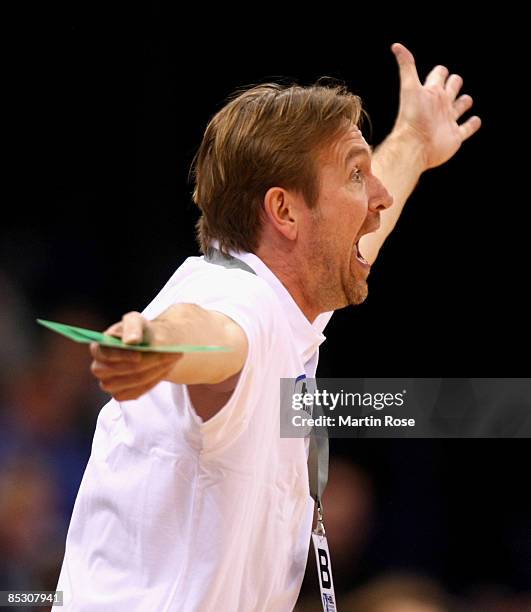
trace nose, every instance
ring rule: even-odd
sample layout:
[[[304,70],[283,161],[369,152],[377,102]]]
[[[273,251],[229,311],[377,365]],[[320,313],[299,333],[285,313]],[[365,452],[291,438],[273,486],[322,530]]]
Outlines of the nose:
[[[372,175],[369,187],[369,199],[368,208],[374,212],[380,212],[390,207],[393,203],[393,198],[379,179],[373,175]]]

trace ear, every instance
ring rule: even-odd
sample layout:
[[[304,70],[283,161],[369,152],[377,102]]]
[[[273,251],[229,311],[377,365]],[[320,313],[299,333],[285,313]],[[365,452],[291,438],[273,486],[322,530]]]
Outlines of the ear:
[[[294,193],[278,187],[272,187],[266,193],[264,199],[264,208],[266,216],[273,227],[289,240],[296,240],[299,227],[299,203]]]

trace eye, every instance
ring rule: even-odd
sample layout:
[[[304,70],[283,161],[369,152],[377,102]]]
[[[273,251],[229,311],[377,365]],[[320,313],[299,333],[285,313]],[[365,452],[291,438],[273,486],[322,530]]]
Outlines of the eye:
[[[355,167],[351,175],[351,180],[354,182],[359,183],[363,182],[363,173],[361,169],[357,167]]]

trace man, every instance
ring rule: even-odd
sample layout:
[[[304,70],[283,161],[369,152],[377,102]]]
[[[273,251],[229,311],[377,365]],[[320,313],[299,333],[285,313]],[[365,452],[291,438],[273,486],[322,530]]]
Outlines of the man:
[[[473,105],[470,96],[458,96],[463,79],[438,65],[421,85],[412,54],[399,43],[392,47],[399,65],[401,80],[399,113],[393,131],[373,156],[358,126],[361,113],[360,99],[339,87],[282,87],[274,84],[254,87],[233,98],[209,123],[194,163],[195,201],[203,213],[197,227],[200,245],[207,258],[188,258],[143,313],[130,313],[106,331],[129,343],[222,345],[232,349],[227,353],[146,354],[91,346],[93,372],[113,398],[99,414],[92,451],[74,508],[59,585],[68,610],[116,610],[285,611],[294,608],[305,569],[314,507],[309,493],[306,440],[279,438],[279,378],[314,377],[324,328],[333,310],[365,300],[369,270],[421,173],[446,161],[481,124],[476,116],[459,126],[456,121]],[[229,267],[223,254],[235,255],[245,269]]]

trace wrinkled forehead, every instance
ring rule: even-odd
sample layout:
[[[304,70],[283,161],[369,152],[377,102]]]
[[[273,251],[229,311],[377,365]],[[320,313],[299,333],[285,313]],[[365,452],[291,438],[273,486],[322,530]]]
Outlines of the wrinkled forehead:
[[[357,126],[351,124],[320,151],[319,160],[323,165],[341,166],[348,162],[351,158],[362,155],[371,156],[371,149],[364,137],[361,131]]]

